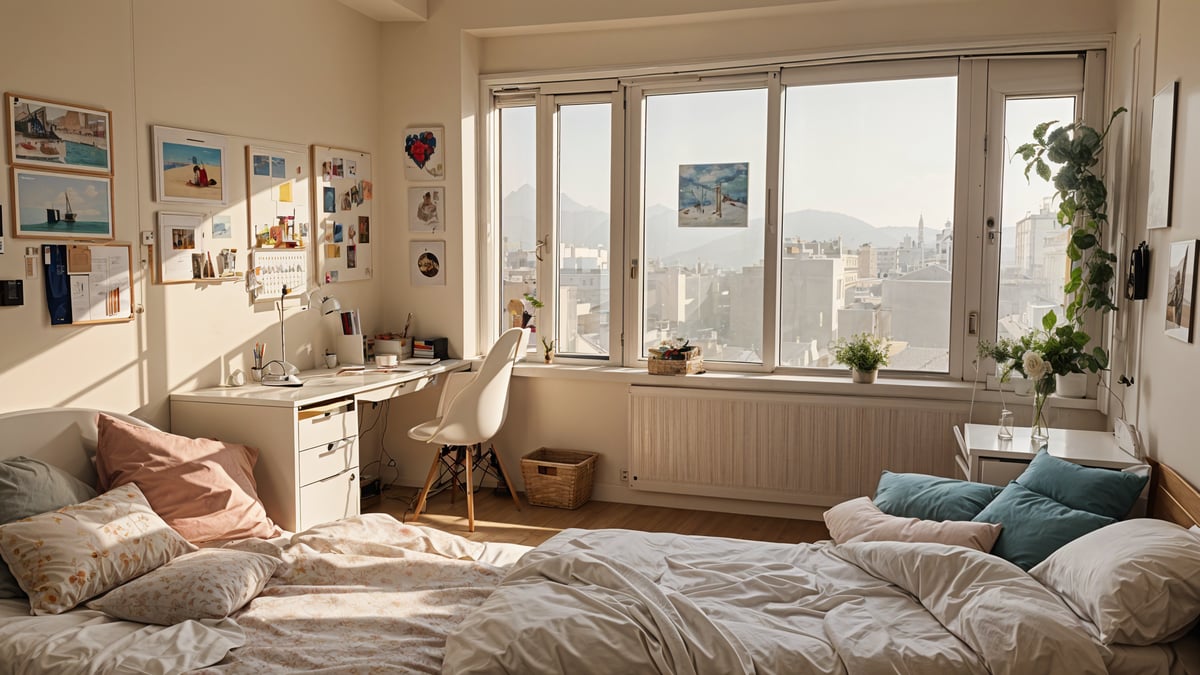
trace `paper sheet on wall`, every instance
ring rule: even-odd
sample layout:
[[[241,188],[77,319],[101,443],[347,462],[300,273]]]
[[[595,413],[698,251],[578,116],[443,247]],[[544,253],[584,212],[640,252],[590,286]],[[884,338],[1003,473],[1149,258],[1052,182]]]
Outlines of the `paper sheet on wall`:
[[[91,271],[86,274],[70,274],[70,292],[72,312],[72,323],[95,321],[110,321],[132,317],[132,306],[129,249],[123,246],[90,246],[91,256]]]

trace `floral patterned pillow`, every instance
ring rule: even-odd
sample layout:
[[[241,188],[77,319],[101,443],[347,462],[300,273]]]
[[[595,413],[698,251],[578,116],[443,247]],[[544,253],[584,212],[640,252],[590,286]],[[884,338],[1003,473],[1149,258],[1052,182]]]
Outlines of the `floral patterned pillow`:
[[[32,613],[36,615],[57,614],[71,609],[80,603],[144,574],[195,548],[156,515],[136,485],[129,484],[114,489],[86,502],[0,525],[0,554],[21,587],[29,596]]]
[[[188,620],[221,619],[241,608],[259,594],[280,563],[278,558],[258,553],[220,548],[202,550],[178,557],[165,565],[112,591],[87,605],[91,609],[98,610],[117,618],[151,624],[172,625]]]

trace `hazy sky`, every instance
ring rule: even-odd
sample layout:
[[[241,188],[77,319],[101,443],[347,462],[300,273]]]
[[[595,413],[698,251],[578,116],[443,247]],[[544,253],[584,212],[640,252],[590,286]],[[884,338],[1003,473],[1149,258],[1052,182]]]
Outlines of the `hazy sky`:
[[[915,226],[922,215],[927,227],[938,229],[953,215],[957,84],[954,77],[791,87],[786,92],[784,176],[785,212],[813,209],[845,213],[877,226]],[[676,208],[679,164],[750,162],[750,218],[762,218],[765,187],[766,90],[752,90],[651,96],[648,102],[645,176],[646,202]],[[609,201],[610,114],[607,105],[569,106],[560,118],[560,189],[574,200],[607,212]],[[1035,124],[1054,118],[1071,119],[1070,98],[1011,102],[1007,112],[1007,127],[1013,136],[1005,140],[1005,223],[1011,223],[1029,211],[1036,211],[1051,189],[1035,177],[1034,186],[1025,184],[1022,161],[1010,158],[1015,147],[1029,140]],[[502,195],[535,182],[534,110],[530,108],[504,110],[502,120]]]

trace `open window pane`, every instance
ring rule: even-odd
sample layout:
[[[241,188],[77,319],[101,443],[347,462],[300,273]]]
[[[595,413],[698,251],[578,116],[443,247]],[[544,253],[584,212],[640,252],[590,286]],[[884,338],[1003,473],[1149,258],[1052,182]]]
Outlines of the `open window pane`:
[[[534,106],[522,106],[500,109],[499,192],[501,197],[500,220],[500,249],[503,280],[499,302],[501,315],[500,329],[522,325],[523,317],[508,308],[509,302],[522,299],[525,294],[537,295],[536,163],[536,110]],[[526,310],[532,309],[525,302]]]
[[[609,351],[610,321],[610,225],[612,109],[609,103],[563,105],[558,108],[558,160],[557,241],[558,245],[557,352],[568,355],[607,355]]]
[[[997,338],[1017,338],[1042,325],[1042,317],[1049,311],[1054,311],[1061,322],[1065,321],[1065,297],[1063,288],[1070,276],[1070,262],[1067,254],[1068,230],[1057,224],[1054,186],[1031,171],[1027,180],[1024,174],[1025,162],[1020,156],[1013,156],[1014,149],[1032,140],[1032,131],[1040,123],[1052,120],[1069,121],[1075,119],[1075,96],[1046,98],[1009,98],[1005,100],[1003,191],[1001,211],[1001,245],[1000,280],[998,292]]]
[[[702,347],[705,361],[762,362],[764,289],[763,272],[766,148],[767,90],[761,89],[654,95],[646,96],[643,189],[644,200],[643,315],[642,355],[665,339],[680,337]]]
[[[830,347],[838,338],[865,332],[892,339],[891,369],[944,373],[949,371],[952,243],[956,155],[957,80],[953,77],[922,78],[796,86],[786,88],[783,160],[783,245],[781,270],[780,363],[786,366],[816,367],[833,366]]]

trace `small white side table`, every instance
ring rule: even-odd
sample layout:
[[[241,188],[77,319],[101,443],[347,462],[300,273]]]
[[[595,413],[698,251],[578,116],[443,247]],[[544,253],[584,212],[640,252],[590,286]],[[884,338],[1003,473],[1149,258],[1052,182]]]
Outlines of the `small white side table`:
[[[968,423],[954,429],[960,453],[954,458],[963,478],[968,480],[1002,486],[1021,474],[1040,449],[1031,445],[1030,428],[1015,428],[1011,441],[997,438],[998,427],[994,425]],[[1050,429],[1050,435],[1046,445],[1047,451],[1053,456],[1085,466],[1119,470],[1145,464],[1120,448],[1112,432],[1087,431],[1064,429]]]

